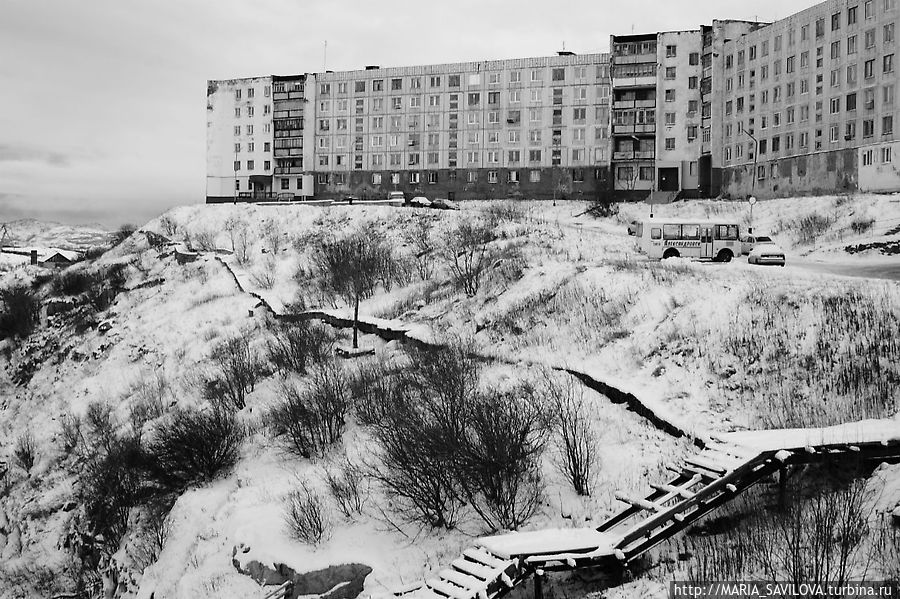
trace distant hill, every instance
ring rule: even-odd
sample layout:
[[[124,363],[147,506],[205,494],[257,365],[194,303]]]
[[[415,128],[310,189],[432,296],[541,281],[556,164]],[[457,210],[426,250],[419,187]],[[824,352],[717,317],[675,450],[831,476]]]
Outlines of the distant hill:
[[[8,236],[2,245],[7,246],[55,247],[64,249],[81,250],[107,243],[111,232],[99,224],[81,225],[68,225],[31,219],[23,219],[5,223],[8,230]]]

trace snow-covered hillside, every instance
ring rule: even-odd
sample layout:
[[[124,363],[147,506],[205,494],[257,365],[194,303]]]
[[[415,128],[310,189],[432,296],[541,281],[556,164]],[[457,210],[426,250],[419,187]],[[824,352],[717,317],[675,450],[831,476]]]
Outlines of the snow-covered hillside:
[[[572,383],[597,441],[592,495],[578,496],[560,470],[550,427],[538,469],[542,493],[536,510],[521,529],[589,527],[619,508],[614,491],[638,496],[692,447],[692,439],[672,435],[675,429],[703,439],[716,432],[764,428],[825,426],[869,417],[900,420],[900,291],[893,282],[833,277],[794,267],[766,270],[739,260],[726,264],[648,261],[636,252],[624,224],[649,208],[632,204],[610,219],[594,219],[578,203],[466,203],[458,212],[380,206],[220,205],[180,207],[155,220],[98,260],[69,270],[92,275],[65,280],[30,267],[17,273],[42,284],[38,295],[54,310],[27,340],[8,344],[0,400],[0,454],[10,465],[0,485],[0,595],[73,592],[82,585],[123,597],[263,597],[277,570],[320,573],[303,594],[316,596],[339,584],[371,596],[393,591],[445,566],[488,527],[471,508],[463,506],[457,527],[433,529],[400,516],[399,500],[363,473],[360,508],[345,516],[329,490],[329,473],[346,472],[347,462],[364,473],[381,459],[380,438],[356,399],[339,441],[312,459],[296,455],[274,418],[292,383],[306,390],[319,367],[285,376],[271,362],[271,347],[284,323],[275,317],[312,309],[332,317],[352,318],[352,306],[324,292],[314,257],[322,239],[359,231],[386,239],[400,260],[389,284],[360,303],[360,319],[429,343],[463,340],[485,361],[480,386],[503,389],[572,381],[558,369],[575,369],[636,399],[619,404],[577,382]],[[221,380],[221,348],[237,338],[264,364],[234,417],[247,432],[235,466],[158,502],[168,508],[160,517],[149,502],[134,498],[120,543],[95,537],[84,499],[99,455],[121,440],[155,441],[177,410],[208,412],[221,400],[214,383]],[[796,256],[849,260],[844,245],[900,239],[900,199],[863,196],[759,202],[754,209],[754,228],[771,233]],[[460,224],[478,221],[491,235],[478,249],[485,261],[476,290],[467,294],[455,283],[451,267]],[[318,545],[299,542],[286,525],[286,503],[306,486],[323,500],[330,526]],[[364,333],[360,345],[375,348],[375,355],[336,361],[339,375],[353,381],[359,367],[407,363],[409,350],[404,344]],[[727,216],[744,220],[746,204],[683,202],[656,208],[660,216]],[[900,468],[893,466],[868,481],[881,514],[900,503]],[[829,220],[812,240],[799,241],[800,221],[813,212]],[[617,592],[634,597],[657,584],[645,576]],[[25,437],[32,439],[34,464],[24,464],[17,453]],[[591,591],[590,584],[560,579],[569,594]],[[335,331],[337,345],[348,346],[350,331]],[[857,262],[879,252],[870,250],[852,255]],[[854,221],[874,219],[865,230]]]

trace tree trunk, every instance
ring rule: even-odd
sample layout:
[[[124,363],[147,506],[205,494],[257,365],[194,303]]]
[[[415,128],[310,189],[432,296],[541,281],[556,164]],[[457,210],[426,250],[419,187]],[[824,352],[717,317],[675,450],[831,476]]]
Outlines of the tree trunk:
[[[359,302],[359,298],[357,297],[355,302],[354,309],[353,332],[353,348],[358,350],[358,318]]]

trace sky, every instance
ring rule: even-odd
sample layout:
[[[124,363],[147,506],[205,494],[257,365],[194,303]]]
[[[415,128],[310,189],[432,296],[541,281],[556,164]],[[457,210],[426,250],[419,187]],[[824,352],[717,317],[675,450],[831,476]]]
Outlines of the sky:
[[[583,0],[558,2],[471,0],[435,3],[422,0],[0,0],[0,222],[24,218],[115,227],[127,222],[139,225],[174,206],[205,201],[206,80],[321,71],[359,69],[365,65],[398,66],[552,55],[563,48],[578,53],[608,52],[609,35],[695,28],[716,18],[775,20],[811,6],[812,0],[777,0],[735,1]]]

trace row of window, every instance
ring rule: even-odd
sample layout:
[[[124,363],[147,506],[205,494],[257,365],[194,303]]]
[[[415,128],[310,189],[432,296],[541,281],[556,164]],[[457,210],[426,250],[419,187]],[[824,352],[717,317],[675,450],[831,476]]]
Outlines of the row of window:
[[[246,99],[253,99],[255,96],[255,88],[251,87],[246,87]],[[235,96],[235,101],[241,101],[244,88],[238,88],[234,90]],[[263,93],[264,97],[270,97],[271,93],[271,88],[269,85],[265,85],[263,89]]]
[[[255,116],[255,107],[251,105],[252,106],[247,106],[242,109],[242,107],[235,107],[234,112],[235,118],[241,118],[242,114],[247,116],[251,118]],[[271,114],[271,105],[267,104],[263,106],[263,115],[267,115]]]
[[[243,147],[246,147],[246,151],[251,153],[255,151],[255,142],[249,142],[244,146],[240,143],[234,143],[234,153],[241,153]],[[270,152],[271,148],[271,142],[264,142],[263,147],[263,152]]]
[[[347,173],[318,173],[317,182],[322,185],[346,185],[348,180]],[[406,183],[415,185],[423,182],[422,173],[414,171],[406,173]],[[505,171],[505,179],[507,183],[518,183],[522,181],[520,171],[516,170]],[[424,180],[429,184],[438,184],[441,178],[441,173],[437,171],[427,171]],[[585,169],[571,169],[572,181],[577,183],[585,181],[586,173]],[[494,184],[499,183],[502,171],[490,170],[486,174],[486,182]],[[463,171],[467,183],[476,183],[479,179],[479,172],[473,170]],[[537,183],[541,181],[541,170],[528,170],[527,174],[528,182]],[[385,181],[384,173],[371,173],[371,181],[373,185],[382,185]],[[448,182],[456,182],[459,178],[459,172],[455,170],[446,171],[446,178]],[[390,184],[397,185],[401,184],[401,173],[395,172],[389,175]],[[594,179],[599,180],[603,178],[603,173],[599,168],[593,172]],[[289,179],[282,179],[281,189],[289,189]],[[300,189],[300,184],[298,179],[298,189]]]
[[[758,45],[752,45],[746,50],[739,50],[736,55],[728,54],[725,58],[725,68],[730,69],[736,64],[738,69],[745,65],[745,56],[750,62],[769,55],[769,40],[762,40]],[[859,14],[859,4],[847,8],[845,20],[840,12],[831,14],[831,32],[840,31],[843,21],[848,25],[857,25]],[[870,20],[875,18],[875,0],[867,0],[863,3],[864,19]],[[815,36],[817,40],[825,38],[825,17],[820,17],[815,22]],[[801,42],[810,42],[811,24],[803,24],[799,29]],[[797,29],[791,25],[787,32],[787,46],[792,47],[796,44]],[[773,51],[777,53],[783,50],[783,33],[774,37],[773,42]],[[896,9],[897,0],[881,0],[883,12],[889,12]]]
[[[782,138],[784,142],[784,152],[790,152],[795,150],[795,133],[788,133],[783,136],[775,136],[771,138],[763,138],[758,140],[758,152],[760,156],[769,153],[778,153],[782,151]],[[842,128],[840,124],[831,124],[828,129],[828,142],[835,143],[841,141],[843,128],[843,141],[850,141],[856,139],[857,133],[857,121],[848,121]],[[744,143],[724,147],[723,157],[726,164],[733,159],[740,160],[744,158]],[[875,136],[878,119],[862,119],[862,139],[870,138]],[[893,136],[893,116],[881,116],[880,123],[881,127],[880,136]],[[810,146],[810,132],[805,131],[797,133],[798,149],[807,150]],[[823,149],[823,137],[826,130],[818,128],[813,131],[814,150],[819,150]],[[753,151],[757,143],[747,142],[747,159],[753,159]]]
[[[490,85],[499,85],[503,83],[504,73],[506,73],[506,83],[514,84],[523,82],[523,71],[517,70],[481,73],[420,76],[397,77],[386,79],[344,81],[333,83],[319,83],[319,95],[328,95],[332,94],[332,84],[337,94],[349,94],[352,87],[352,93],[395,91],[407,89],[424,89],[426,83],[429,88],[441,88],[444,82],[451,88],[460,88],[464,80],[468,87],[482,85],[483,81]],[[567,81],[567,68],[571,70],[571,78],[576,81],[586,81],[591,75],[598,80],[607,80],[609,76],[609,68],[606,63],[590,67],[586,65],[578,65],[570,67],[550,67],[550,81],[555,82]],[[545,75],[544,67],[527,70],[529,81],[534,82],[543,82]]]
[[[461,95],[465,100],[465,105],[471,107],[481,106],[483,97],[488,106],[501,106],[501,91],[484,93],[480,92],[470,92],[466,94],[449,94],[444,97],[440,94],[397,96],[388,97],[390,109],[399,110],[404,107],[404,97],[408,98],[405,104],[410,108],[421,108],[425,106],[432,108],[439,108],[443,106],[443,99],[446,98],[451,109],[458,108]],[[318,105],[319,113],[330,113],[333,105],[336,112],[349,112],[351,100],[345,99],[334,100],[320,100]],[[573,97],[572,102],[588,102],[588,86],[579,86],[572,88]],[[610,94],[610,86],[604,85],[595,87],[595,100],[604,104]],[[555,105],[565,105],[564,88],[552,88],[551,103]],[[522,103],[522,90],[510,90],[507,95],[508,104]],[[530,93],[530,103],[545,103],[543,90],[533,88]],[[385,98],[372,98],[371,103],[371,111],[383,111],[385,107]],[[354,113],[365,114],[365,99],[359,98],[354,100]]]
[[[390,129],[403,129],[405,122],[411,128],[418,128],[422,122],[420,115],[395,115],[390,117],[380,116],[370,117],[371,128],[375,130],[385,129],[386,122]],[[348,118],[319,118],[318,123],[318,131],[330,131],[333,124],[335,130],[348,130],[350,122]],[[586,124],[588,113],[587,107],[575,107],[570,110],[572,124]],[[520,125],[523,120],[522,110],[506,110],[505,125]],[[537,123],[543,122],[545,108],[541,108],[527,109],[528,122]],[[502,123],[501,110],[485,112],[487,124],[499,125]],[[599,106],[593,110],[595,119],[605,123],[609,117],[609,107]],[[466,122],[470,125],[482,125],[482,112],[466,112]],[[558,125],[564,124],[564,108],[552,109],[551,122]],[[427,115],[426,123],[428,127],[442,127],[442,114]],[[459,120],[459,113],[449,113],[447,119],[449,128],[458,128]],[[365,117],[355,117],[354,125],[356,132],[362,132],[365,122]]]
[[[255,160],[247,160],[245,165],[247,171],[251,171],[255,170]],[[242,163],[238,160],[234,161],[233,170],[236,172],[240,171]],[[271,170],[271,163],[268,159],[264,161],[263,170],[266,171]]]
[[[500,150],[490,150],[486,151],[474,150],[459,152],[452,150],[446,153],[450,167],[455,167],[461,157],[465,164],[500,164],[504,152]],[[422,164],[423,152],[393,152],[386,154],[371,154],[370,159],[372,168],[381,168],[387,163],[390,167],[417,166]],[[516,149],[506,151],[506,164],[520,164],[527,156],[527,163],[541,163],[545,155],[542,149],[533,149],[526,152]],[[321,167],[347,167],[350,163],[350,156],[346,154],[322,154],[317,156],[317,164]],[[569,148],[571,162],[586,162],[588,154],[586,148]],[[435,165],[440,163],[441,151],[424,152],[425,164]],[[561,165],[563,157],[563,147],[550,150],[551,165]],[[605,148],[594,148],[594,161],[601,162],[605,156]],[[354,169],[363,169],[363,156],[358,154],[353,156]]]
[[[892,163],[893,152],[891,146],[886,146],[877,150],[873,149],[868,149],[862,152],[862,166],[871,166],[875,164],[876,157],[880,157],[881,164],[887,164]],[[780,173],[779,163],[775,162],[766,165],[758,165],[756,169],[756,178],[761,181],[770,178],[774,179],[779,177]],[[803,176],[806,174],[805,169],[802,165],[797,165],[798,176]]]
[[[423,137],[420,133],[406,134],[391,134],[387,135],[373,134],[368,136],[368,145],[375,148],[382,147],[386,145],[391,147],[406,146],[418,147],[424,144],[431,147],[442,145],[443,137],[440,133],[430,133]],[[366,144],[366,137],[362,135],[354,136],[317,137],[317,146],[321,149],[327,149],[333,145],[339,148],[346,147],[351,140],[357,151],[361,151]],[[482,136],[482,131],[467,131],[462,140],[469,145],[479,145],[483,142],[493,145],[501,143],[500,131],[487,131]],[[587,139],[587,128],[580,127],[571,129],[567,140],[576,143],[584,143]],[[541,143],[545,137],[542,129],[526,130],[528,143]],[[510,130],[505,137],[508,144],[521,144],[523,139],[521,130]],[[549,138],[553,145],[562,145],[563,129],[552,129]],[[594,127],[593,140],[603,140],[608,138],[608,129],[604,127]],[[444,137],[449,143],[450,148],[455,148],[460,139],[459,135],[451,132]]]
[[[844,111],[856,111],[858,106],[857,101],[858,95],[862,93],[862,107],[867,110],[874,110],[876,105],[877,87],[873,86],[857,92],[851,92],[843,96],[829,97],[829,109],[832,114],[840,113],[842,97],[844,100]],[[800,112],[800,120],[807,120],[809,115],[809,104],[787,106],[785,112],[788,123],[793,123],[797,108]],[[895,90],[895,83],[881,85],[882,106],[892,106],[894,102]],[[725,116],[731,115],[733,111],[740,114],[745,108],[744,97],[738,97],[735,104],[731,101],[725,102]],[[748,98],[749,102],[747,106],[750,113],[755,112],[754,96],[752,93]],[[815,100],[815,112],[822,113],[824,106],[824,100]],[[778,126],[780,119],[780,111],[773,112],[774,126]],[[768,94],[760,94],[761,105],[768,104]],[[762,116],[764,123],[767,116]],[[777,93],[773,97],[779,97]]]

